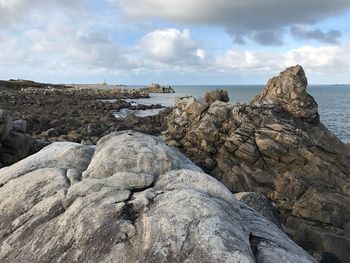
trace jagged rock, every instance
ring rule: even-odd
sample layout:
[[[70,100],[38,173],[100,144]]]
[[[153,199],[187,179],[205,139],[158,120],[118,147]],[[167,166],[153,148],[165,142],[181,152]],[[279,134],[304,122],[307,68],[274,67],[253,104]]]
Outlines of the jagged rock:
[[[271,79],[263,92],[248,105],[239,105],[217,101],[211,104],[189,97],[178,99],[173,111],[168,118],[168,130],[162,135],[168,144],[179,148],[194,162],[223,183],[233,192],[260,192],[274,202],[283,222],[294,239],[316,257],[320,258],[322,253],[327,252],[333,253],[344,262],[350,262],[350,149],[326,129],[318,120],[317,105],[312,97],[305,91],[307,81],[301,66],[295,66],[284,71],[278,77]],[[188,111],[188,101],[194,101],[198,110]],[[304,233],[314,233],[307,236]],[[281,93],[277,92],[281,87]]]
[[[308,83],[303,68],[299,65],[291,67],[280,73],[280,75],[269,80],[266,87],[262,92],[262,93],[254,98],[251,103],[254,105],[267,104],[278,104],[280,105],[289,112],[296,116],[296,117],[315,122],[319,122],[318,106],[313,97],[307,94],[306,88]]]
[[[160,139],[133,132],[111,134],[100,141],[93,156],[93,148],[73,143],[54,143],[41,151],[14,165],[0,170],[0,261],[5,263],[10,262],[182,262],[282,262],[315,262],[307,253],[289,239],[278,227],[256,212],[243,204],[238,202],[227,188],[212,177],[204,173],[181,154],[165,145]],[[151,160],[150,165],[144,163]]]

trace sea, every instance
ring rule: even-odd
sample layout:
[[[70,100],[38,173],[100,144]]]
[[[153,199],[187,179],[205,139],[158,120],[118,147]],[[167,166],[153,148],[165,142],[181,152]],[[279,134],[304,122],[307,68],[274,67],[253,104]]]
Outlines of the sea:
[[[350,143],[350,85],[308,85],[308,93],[312,95],[318,104],[320,117],[322,123],[340,139],[344,142]],[[154,104],[160,104],[166,106],[173,106],[175,101],[175,97],[193,96],[199,98],[203,97],[207,91],[215,89],[227,89],[229,96],[231,102],[240,103],[249,103],[264,87],[264,85],[209,85],[205,86],[189,85],[182,85],[180,86],[172,86],[176,93],[171,94],[150,94],[150,99],[143,99],[129,100],[136,103],[149,105]],[[143,116],[156,114],[158,110],[150,110],[149,112],[145,111],[138,113]],[[133,86],[129,88],[139,88],[142,86]]]

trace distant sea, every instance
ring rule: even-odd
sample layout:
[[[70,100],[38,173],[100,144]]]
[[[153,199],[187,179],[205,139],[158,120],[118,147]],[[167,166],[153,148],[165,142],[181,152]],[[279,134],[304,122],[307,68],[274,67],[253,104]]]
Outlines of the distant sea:
[[[336,134],[338,138],[345,142],[350,143],[350,85],[308,85],[308,93],[312,95],[318,104],[321,121],[329,130]],[[189,96],[191,95],[198,98],[203,97],[206,91],[218,88],[227,90],[230,98],[231,102],[247,103],[264,88],[264,85],[214,85],[204,86],[185,85],[181,86],[171,86],[177,92],[174,94],[151,94],[151,99],[144,99],[134,100],[135,102],[143,104],[161,104],[165,106],[173,106],[175,97]],[[139,89],[142,86],[132,86]]]

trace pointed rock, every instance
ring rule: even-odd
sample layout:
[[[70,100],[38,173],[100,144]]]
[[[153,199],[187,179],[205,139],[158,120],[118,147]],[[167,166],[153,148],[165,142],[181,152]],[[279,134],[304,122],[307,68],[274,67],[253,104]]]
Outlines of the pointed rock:
[[[304,119],[314,123],[319,123],[318,105],[312,96],[308,94],[306,89],[308,82],[304,70],[299,64],[288,68],[280,73],[277,77],[270,79],[262,93],[257,96],[252,100],[251,104],[254,105],[273,104],[277,104],[283,107],[287,111],[298,118]]]

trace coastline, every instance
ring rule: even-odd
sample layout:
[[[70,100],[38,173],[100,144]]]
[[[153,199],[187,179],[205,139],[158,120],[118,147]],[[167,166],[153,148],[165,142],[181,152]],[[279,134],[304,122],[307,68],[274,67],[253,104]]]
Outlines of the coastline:
[[[7,111],[1,111],[0,126],[0,161],[5,168],[0,169],[0,195],[8,196],[6,190],[16,194],[12,187],[18,188],[16,179],[22,185],[22,180],[29,180],[28,188],[23,188],[31,195],[37,192],[30,185],[32,168],[45,181],[46,176],[60,178],[57,174],[64,172],[66,192],[78,190],[77,196],[88,197],[96,191],[98,200],[104,200],[104,195],[100,196],[100,186],[104,185],[110,194],[115,194],[116,189],[129,191],[126,197],[113,203],[124,207],[115,217],[132,223],[130,227],[137,230],[143,219],[143,213],[148,213],[148,202],[151,207],[156,197],[149,197],[148,192],[167,189],[156,177],[167,178],[169,172],[175,172],[168,183],[178,185],[178,176],[183,173],[191,188],[209,193],[210,199],[218,195],[216,188],[236,197],[227,199],[227,194],[219,197],[240,208],[240,212],[233,211],[248,232],[241,233],[250,244],[246,257],[266,252],[260,247],[267,242],[275,248],[272,262],[279,262],[279,249],[283,248],[283,254],[299,262],[315,262],[306,252],[316,259],[334,258],[346,261],[350,258],[348,236],[350,213],[350,199],[348,193],[350,186],[350,149],[321,123],[317,101],[307,92],[307,79],[301,65],[287,69],[268,81],[267,85],[248,103],[229,102],[229,91],[218,89],[208,91],[200,98],[189,96],[181,97],[181,93],[154,95],[134,89],[116,89],[104,90],[48,87],[21,89],[3,89],[1,105],[7,106],[15,121],[9,115]],[[146,105],[134,103],[139,99],[155,102],[154,98],[171,98],[178,95],[173,108],[164,108],[158,115],[142,117],[130,114],[117,118],[111,114],[126,110],[131,112],[163,109],[161,104]],[[262,233],[261,214],[273,235]],[[191,173],[183,172],[184,168],[206,173],[198,179]],[[194,207],[188,204],[179,208],[179,217]],[[70,201],[66,193],[58,203],[63,204]],[[134,235],[128,232],[126,241],[132,244]],[[9,250],[9,257],[18,257],[15,251]],[[9,205],[6,211],[10,214],[16,213]],[[213,205],[212,201],[201,201],[203,205]],[[55,251],[61,246],[50,246],[50,250]],[[44,174],[41,169],[55,169]],[[64,207],[61,215],[69,217]],[[194,196],[191,189],[188,195],[191,200]],[[169,195],[169,202],[173,201],[172,191]],[[212,178],[209,185],[204,178]],[[94,203],[94,210],[102,207]],[[12,224],[11,220],[5,219],[6,224]],[[49,193],[42,201],[51,198]],[[134,246],[130,246],[131,252],[135,253]],[[145,134],[153,134],[159,137],[151,137]],[[145,200],[137,199],[145,194]],[[251,223],[252,216],[258,221]],[[171,220],[163,215],[162,220]],[[231,220],[224,225],[232,225]],[[60,182],[55,188],[61,188]],[[43,210],[52,208],[43,206]],[[168,230],[163,234],[167,238]],[[294,241],[289,240],[287,233]],[[78,142],[72,144],[66,141]]]

